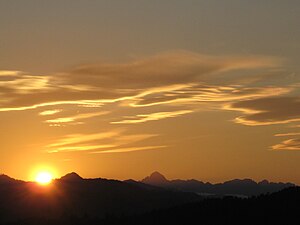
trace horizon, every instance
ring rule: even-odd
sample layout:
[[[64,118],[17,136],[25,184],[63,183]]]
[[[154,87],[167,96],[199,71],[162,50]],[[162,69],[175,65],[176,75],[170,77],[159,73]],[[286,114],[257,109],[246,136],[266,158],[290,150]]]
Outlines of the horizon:
[[[21,180],[35,180],[38,173],[45,172],[43,176],[60,177],[70,171],[76,171],[84,177],[101,177],[119,180],[132,179],[139,180],[154,171],[160,171],[170,179],[194,179],[215,183],[236,179],[249,178],[256,181],[267,180],[275,182],[288,182],[300,184],[300,173],[298,169],[300,157],[300,35],[300,1],[291,0],[283,1],[216,1],[192,0],[154,1],[138,0],[116,1],[96,1],[70,0],[54,1],[0,1],[0,125],[0,172]]]
[[[52,181],[59,180],[64,177],[68,175],[75,174],[79,176],[80,178],[88,180],[89,179],[100,179],[115,180],[123,182],[129,180],[133,180],[138,182],[142,182],[146,178],[151,177],[152,174],[157,173],[165,177],[167,181],[174,181],[178,180],[187,181],[194,180],[206,183],[209,183],[213,185],[220,184],[230,181],[240,180],[241,181],[249,180],[253,181],[258,184],[261,182],[266,181],[270,183],[291,183],[297,185],[295,186],[299,186],[299,184],[297,183],[288,182],[280,181],[273,181],[268,179],[256,180],[249,177],[239,178],[235,178],[227,180],[225,180],[217,182],[211,182],[204,180],[192,178],[188,179],[183,179],[179,177],[177,178],[169,178],[162,173],[158,171],[154,171],[151,173],[139,179],[128,178],[126,179],[118,179],[106,177],[84,177],[74,171],[65,174],[59,177],[52,177]],[[0,176],[6,176],[15,180],[26,182],[31,182],[38,183],[38,181],[34,180],[35,179],[29,180],[24,180],[15,178],[7,174],[0,173]]]

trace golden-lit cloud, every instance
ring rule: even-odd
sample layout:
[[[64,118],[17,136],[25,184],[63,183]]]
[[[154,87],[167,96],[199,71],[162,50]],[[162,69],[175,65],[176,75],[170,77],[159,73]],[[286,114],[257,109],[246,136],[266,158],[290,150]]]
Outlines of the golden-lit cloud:
[[[300,136],[300,133],[298,132],[295,132],[291,133],[284,133],[276,134],[273,136],[277,137],[281,137],[292,136]]]
[[[294,87],[288,85],[284,86],[270,85],[256,85],[254,80],[265,79],[266,75],[259,75],[261,71],[267,71],[279,67],[282,63],[280,59],[266,56],[210,56],[184,51],[176,51],[138,59],[124,63],[102,63],[82,65],[63,72],[44,75],[34,75],[19,71],[0,71],[0,113],[4,112],[32,110],[39,117],[38,120],[48,124],[54,130],[61,131],[62,136],[45,145],[44,151],[49,153],[62,152],[113,153],[160,149],[167,146],[159,143],[153,144],[140,143],[147,139],[157,136],[159,134],[129,134],[133,127],[146,126],[153,121],[177,117],[205,110],[239,110],[243,115],[235,120],[236,122],[251,125],[285,123],[299,120],[297,107],[290,106],[289,112],[283,112],[282,108],[286,107],[283,96],[291,92]],[[109,131],[105,132],[93,126],[95,121],[100,122],[97,117],[106,118],[100,121],[108,127]],[[73,124],[81,125],[86,129],[81,132],[71,132],[67,126]],[[283,100],[278,100],[278,104],[284,104],[277,108],[277,104],[268,102],[275,98]],[[88,126],[93,127],[93,133],[87,133]],[[288,105],[297,104],[295,99],[291,101]],[[272,78],[269,72],[267,79]],[[128,128],[127,124],[135,124]],[[242,78],[243,82],[239,83]]]
[[[122,148],[118,148],[110,150],[99,151],[95,152],[91,152],[92,154],[107,153],[122,153],[131,152],[140,151],[151,150],[155,150],[167,147],[168,146],[144,146],[142,147],[134,147]]]
[[[124,120],[112,122],[114,124],[128,124],[141,123],[149,121],[159,120],[161,119],[170,118],[186,114],[193,112],[192,110],[179,110],[181,111],[163,112],[157,112],[155,113],[138,115],[134,116],[131,118]]]
[[[46,110],[39,113],[39,115],[46,116],[55,114],[60,112],[63,110],[58,109],[54,109],[52,110]]]
[[[283,124],[298,121],[300,121],[300,98],[296,97],[282,96],[281,97],[263,98],[254,99],[235,102],[231,103],[227,108],[228,109],[240,111],[244,113],[244,115],[239,117],[235,119],[235,122],[247,125],[253,126],[258,125],[262,125]]]
[[[69,104],[91,106],[99,105],[111,102],[123,101],[133,98],[137,98],[149,90],[157,89],[174,85],[184,85],[197,84],[200,82],[205,82],[223,73],[235,70],[252,70],[264,68],[270,68],[278,66],[279,60],[275,58],[259,56],[254,57],[236,56],[227,56],[219,57],[209,56],[183,51],[166,53],[122,64],[94,64],[81,66],[67,72],[53,74],[45,76],[43,75],[29,75],[25,73],[17,72],[10,72],[7,74],[12,74],[12,78],[7,80],[1,80],[0,87],[4,88],[0,94],[4,94],[8,101],[0,102],[0,111],[26,110],[49,106],[65,105]]]
[[[79,143],[88,143],[94,141],[106,139],[114,137],[120,134],[120,132],[114,131],[109,131],[111,132],[106,132],[91,134],[75,134],[67,135],[64,137],[47,146],[49,148],[55,148],[63,146],[73,145],[73,146]]]
[[[82,120],[90,118],[99,116],[104,115],[110,113],[107,111],[99,111],[101,112],[84,113],[75,115],[68,117],[63,117],[52,119],[47,120],[44,122],[48,123],[53,124],[67,123],[71,123],[77,121],[82,121]]]
[[[292,150],[296,151],[300,150],[300,138],[294,138],[292,139],[284,140],[284,141],[278,144],[272,146],[272,149],[275,150]]]
[[[184,87],[176,89],[158,92],[152,92],[148,91],[145,95],[137,97],[131,105],[137,107],[151,106],[165,104],[189,104],[210,102],[228,102],[235,101],[265,97],[281,95],[289,92],[291,88],[277,87],[256,87],[230,86],[218,86],[195,84],[191,84]]]
[[[16,71],[4,70],[0,70],[0,76],[15,76],[19,74],[20,72],[21,71]]]
[[[0,87],[4,87],[8,89],[12,95],[17,96],[17,94],[22,94],[31,93],[35,91],[43,91],[53,89],[55,88],[51,86],[49,82],[50,77],[48,76],[44,76],[25,74],[18,71],[8,71],[3,73],[3,70],[1,74],[2,79],[0,79]],[[6,79],[3,79],[4,76],[6,76]]]
[[[81,152],[98,153],[103,151],[107,152],[120,152],[123,150],[128,152],[131,148],[131,151],[136,151],[135,148],[141,150],[146,150],[150,147],[144,146],[124,147],[156,136],[158,134],[125,134],[121,131],[115,131],[98,133],[94,134],[76,134],[68,135],[60,139],[59,139],[45,147],[45,151],[49,153],[72,152]]]

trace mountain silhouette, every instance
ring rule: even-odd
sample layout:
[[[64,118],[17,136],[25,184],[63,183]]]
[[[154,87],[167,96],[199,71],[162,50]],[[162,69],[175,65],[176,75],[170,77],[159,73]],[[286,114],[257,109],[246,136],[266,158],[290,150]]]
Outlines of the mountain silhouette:
[[[18,181],[4,174],[0,174],[0,183],[1,185],[10,183],[14,183],[18,182]]]
[[[69,173],[65,175],[60,178],[61,181],[71,181],[75,182],[77,181],[81,181],[84,179],[76,173],[74,172],[70,172],[72,173]]]
[[[142,182],[143,183],[152,185],[163,186],[169,183],[169,181],[160,173],[156,171],[157,172],[154,172],[149,176],[143,179]]]
[[[85,179],[73,172],[58,179],[53,180],[52,183],[46,186],[40,185],[34,182],[14,182],[14,179],[4,176],[0,176],[0,224],[7,223],[17,218],[27,219],[36,217],[54,219],[62,216],[73,216],[71,215],[81,216],[88,215],[93,217],[102,218],[108,215],[130,215],[140,213],[149,212],[155,209],[167,208],[185,203],[197,201],[202,197],[192,193],[187,193],[150,186],[142,183],[126,182],[99,178],[91,179]],[[9,181],[4,183],[2,181]]]
[[[180,224],[256,224],[258,220],[264,224],[277,224],[278,221],[283,222],[278,224],[293,224],[282,221],[283,217],[300,209],[298,204],[300,200],[300,189],[294,186],[273,194],[266,194],[253,197],[241,198],[236,196],[257,193],[265,193],[293,184],[275,183],[264,180],[258,183],[250,179],[237,179],[217,184],[206,183],[195,180],[169,180],[157,171],[141,181],[131,180],[123,181],[99,178],[86,179],[73,172],[52,181],[49,185],[45,186],[32,182],[19,181],[5,175],[0,175],[0,225],[29,225],[42,224],[48,225],[52,224],[59,225],[91,225],[95,224],[110,225],[125,225]],[[270,216],[273,211],[281,217],[274,221]],[[213,193],[212,197],[203,197],[200,193]],[[227,196],[229,192],[232,196]]]
[[[154,172],[149,176],[143,179],[141,182],[146,184],[169,189],[170,190],[176,190],[181,191],[192,192],[204,195],[229,195],[249,197],[249,196],[258,195],[266,193],[270,193],[278,191],[288,187],[296,186],[292,183],[281,183],[283,182],[275,183],[264,180],[258,183],[250,179],[237,179],[226,181],[222,183],[212,184],[208,182],[204,182],[193,179],[191,180],[168,180],[165,176],[158,172]]]

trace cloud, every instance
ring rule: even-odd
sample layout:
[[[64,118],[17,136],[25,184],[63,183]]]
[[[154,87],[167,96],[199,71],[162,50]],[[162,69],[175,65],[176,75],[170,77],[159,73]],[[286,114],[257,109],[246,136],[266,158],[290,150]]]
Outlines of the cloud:
[[[46,110],[39,113],[39,115],[46,116],[55,114],[60,112],[63,110],[58,109],[54,109],[52,110]]]
[[[63,84],[68,84],[69,82],[73,84],[90,85],[101,87],[108,87],[118,89],[129,89],[149,88],[179,84],[198,82],[205,76],[219,73],[231,70],[246,69],[254,69],[278,66],[279,60],[273,57],[265,57],[261,56],[251,57],[244,57],[240,56],[236,57],[230,56],[220,57],[203,55],[185,51],[165,53],[150,57],[134,61],[135,62],[120,64],[100,64],[86,65],[76,68],[68,73],[62,74],[58,77]]]
[[[275,150],[296,150],[296,151],[300,150],[300,138],[295,138],[293,139],[289,139],[282,142],[276,145],[272,146],[272,149]]]
[[[186,114],[194,112],[191,110],[179,110],[181,111],[163,112],[159,112],[148,114],[136,115],[129,119],[119,121],[111,122],[113,124],[130,124],[141,123],[149,121],[159,120],[161,119],[170,118]]]
[[[300,133],[296,132],[292,133],[286,133],[276,134],[273,136],[278,137],[293,136],[299,136],[300,134]]]
[[[223,102],[243,100],[264,97],[281,95],[289,92],[291,88],[275,87],[256,87],[230,86],[218,86],[199,84],[189,84],[189,85],[173,87],[173,89],[158,91],[148,91],[143,95],[138,96],[137,98],[133,98],[133,102],[130,106],[139,107],[152,106],[156,105],[167,104],[187,104],[202,103]]]
[[[0,103],[0,111],[25,110],[35,109],[40,107],[64,105],[79,105],[92,106],[135,99],[156,89],[156,93],[160,88],[169,87],[176,85],[194,85],[200,82],[205,82],[226,72],[236,70],[251,70],[276,67],[280,63],[278,59],[272,57],[254,56],[249,57],[239,56],[227,56],[219,57],[209,56],[183,51],[166,53],[137,60],[132,62],[120,64],[104,64],[104,63],[84,65],[66,72],[47,75],[32,75],[16,71],[6,72],[1,73],[12,78],[8,79],[0,80],[0,94],[7,100]]]
[[[66,135],[65,137],[61,138],[46,146],[44,150],[49,153],[76,152],[90,152],[97,153],[104,152],[108,153],[119,152],[124,151],[124,152],[140,150],[148,150],[150,146],[127,146],[141,141],[157,136],[157,134],[125,134],[119,130],[114,130],[116,131],[98,133],[88,134],[78,134]],[[154,146],[158,148],[160,146]]]
[[[224,104],[224,109],[237,110],[245,114],[235,120],[237,122],[247,124],[261,124],[280,123],[298,120],[296,108],[291,107],[288,113],[280,111],[278,115],[271,110],[276,110],[276,104],[270,106],[258,103],[264,99],[281,99],[283,95],[291,92],[292,87],[288,86],[281,87],[254,84],[252,75],[257,81],[262,76],[265,80],[265,75],[259,75],[259,72],[276,68],[281,65],[281,59],[265,56],[210,56],[184,51],[176,51],[138,59],[124,63],[102,63],[82,65],[63,72],[45,75],[34,75],[19,71],[0,71],[0,112],[31,110],[40,116],[51,126],[61,126],[65,124],[80,124],[84,122],[88,123],[90,118],[110,113],[106,123],[112,123],[116,127],[120,127],[124,124],[137,124],[180,116],[201,110],[221,110]],[[164,145],[135,144],[141,141],[156,136],[152,134],[128,135],[124,131],[115,130],[108,132],[97,132],[90,134],[83,133],[66,135],[45,146],[45,152],[101,152],[106,153],[135,151],[159,148]],[[241,76],[244,82],[240,84]],[[280,119],[280,114],[286,115]],[[71,115],[65,113],[72,111]],[[81,112],[84,106],[84,113]]]
[[[282,124],[289,123],[297,121],[300,121],[300,97],[283,96],[279,97],[261,98],[234,102],[226,106],[227,109],[240,111],[244,113],[244,115],[236,118],[235,122],[250,126],[263,125]]]
[[[94,152],[90,152],[93,154],[97,154],[102,153],[100,154],[107,153],[124,153],[137,151],[152,150],[156,150],[158,149],[168,147],[166,146],[146,146],[142,147],[134,147],[122,148],[118,148],[111,150],[107,150]]]
[[[99,111],[101,112],[84,113],[83,113],[68,117],[63,117],[52,119],[47,120],[44,122],[56,125],[59,124],[64,123],[71,123],[79,120],[80,121],[90,118],[99,116],[104,115],[110,113],[107,111]]]
[[[75,134],[67,135],[64,137],[58,140],[57,140],[53,143],[48,145],[47,148],[55,148],[63,146],[73,146],[78,144],[79,143],[89,143],[93,141],[101,140],[111,138],[116,136],[119,135],[119,132],[115,131],[110,131],[112,132],[106,132],[91,134]]]
[[[18,94],[22,94],[31,93],[35,91],[43,91],[47,89],[51,89],[54,88],[49,85],[49,81],[50,77],[48,76],[43,76],[26,74],[19,71],[0,71],[0,77],[3,79],[0,79],[0,87],[4,87],[10,90],[14,95],[15,96]]]
[[[0,70],[0,74],[1,78],[3,75],[3,77],[8,76],[17,76],[20,72],[21,71],[16,71],[4,70]]]

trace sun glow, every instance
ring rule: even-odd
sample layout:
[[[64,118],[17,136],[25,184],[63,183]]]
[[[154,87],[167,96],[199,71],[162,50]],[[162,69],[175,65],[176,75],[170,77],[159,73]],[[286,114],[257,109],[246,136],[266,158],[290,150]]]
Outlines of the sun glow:
[[[43,171],[44,172],[40,172],[36,175],[35,180],[38,183],[42,185],[46,185],[50,183],[51,183],[52,179],[53,179],[53,175],[49,172]]]

